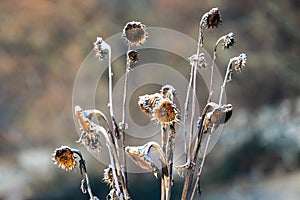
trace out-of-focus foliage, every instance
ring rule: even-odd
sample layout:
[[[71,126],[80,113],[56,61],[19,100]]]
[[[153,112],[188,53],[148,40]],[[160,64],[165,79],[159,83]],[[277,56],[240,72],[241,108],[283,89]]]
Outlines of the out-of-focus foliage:
[[[230,32],[234,32],[238,48],[230,50],[219,56],[218,66],[223,66],[233,54],[238,54],[240,50],[247,52],[248,58],[248,67],[245,72],[234,78],[235,83],[230,85],[227,90],[227,96],[231,103],[236,106],[236,110],[243,108],[248,111],[259,110],[265,105],[278,103],[286,99],[293,99],[300,95],[300,64],[299,57],[300,53],[299,14],[300,3],[296,0],[262,1],[214,0],[197,1],[139,0],[110,1],[90,0],[81,1],[77,0],[44,0],[40,1],[32,0],[21,1],[13,0],[0,2],[0,143],[0,165],[16,165],[18,170],[21,161],[20,152],[31,148],[46,147],[49,152],[53,152],[53,147],[64,143],[71,144],[78,139],[74,126],[71,109],[72,101],[71,97],[73,84],[78,68],[85,57],[92,49],[92,43],[100,34],[104,39],[122,31],[123,25],[132,20],[138,20],[149,26],[165,27],[179,31],[196,39],[199,20],[203,13],[213,7],[219,7],[222,13],[223,24],[218,32],[205,32],[205,47],[209,50],[220,35]],[[29,198],[34,195],[30,189],[25,193]],[[237,157],[230,163],[240,162]],[[253,158],[253,162],[262,158]]]

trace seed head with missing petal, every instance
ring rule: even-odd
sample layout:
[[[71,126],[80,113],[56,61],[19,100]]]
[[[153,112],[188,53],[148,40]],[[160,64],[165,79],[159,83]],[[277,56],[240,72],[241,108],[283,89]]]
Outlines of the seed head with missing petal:
[[[139,46],[145,43],[148,34],[146,31],[146,26],[140,22],[132,21],[133,22],[128,22],[124,27],[122,36],[126,39],[128,43],[132,45]]]
[[[232,80],[232,77],[234,70],[238,73],[240,73],[242,70],[246,65],[247,57],[245,53],[241,53],[240,55],[231,59],[230,58],[230,63],[234,62],[234,69],[232,69],[232,65],[230,65],[229,72],[229,74],[226,81],[229,82]]]
[[[223,49],[228,49],[233,46],[235,42],[234,37],[234,35],[231,31],[230,33],[224,36],[223,41]]]
[[[53,159],[54,164],[58,164],[58,168],[59,167],[68,171],[68,170],[72,170],[77,164],[75,158],[74,153],[70,147],[66,146],[62,146],[54,150],[52,161]]]
[[[234,64],[235,71],[239,72],[243,71],[242,70],[246,65],[247,57],[245,53],[241,53],[237,58]]]

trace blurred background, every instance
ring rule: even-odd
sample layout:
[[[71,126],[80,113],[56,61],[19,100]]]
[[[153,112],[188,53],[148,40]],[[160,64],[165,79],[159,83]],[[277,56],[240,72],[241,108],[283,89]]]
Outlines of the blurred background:
[[[200,1],[158,0],[147,1],[143,0],[87,0],[83,1],[77,0],[28,0],[24,1],[10,0],[0,2],[0,159],[0,199],[10,200],[27,199],[88,199],[88,195],[83,195],[79,189],[81,177],[79,171],[66,172],[51,163],[51,155],[56,147],[67,145],[81,150],[86,157],[94,191],[97,196],[104,200],[109,188],[101,180],[104,166],[87,152],[85,148],[74,142],[78,139],[72,116],[72,90],[77,71],[85,58],[92,48],[92,44],[99,35],[106,38],[122,31],[124,25],[129,21],[140,21],[148,26],[163,27],[179,31],[193,38],[197,38],[198,24],[202,15],[213,7],[219,7],[223,22],[219,30],[205,33],[205,45],[211,49],[218,37],[234,31],[237,43],[231,52],[218,57],[218,66],[225,65],[230,57],[244,51],[248,56],[247,68],[239,76],[235,76],[226,91],[228,101],[234,105],[234,115],[225,127],[223,133],[214,149],[208,155],[202,177],[202,199],[273,199],[297,199],[300,195],[300,66],[299,58],[300,52],[299,14],[300,2],[296,0],[285,0],[272,1],[204,0]],[[130,174],[129,178],[130,186],[129,190],[133,199],[159,199],[159,180],[154,179],[152,174]],[[180,199],[182,183],[180,178],[176,178],[172,199]]]

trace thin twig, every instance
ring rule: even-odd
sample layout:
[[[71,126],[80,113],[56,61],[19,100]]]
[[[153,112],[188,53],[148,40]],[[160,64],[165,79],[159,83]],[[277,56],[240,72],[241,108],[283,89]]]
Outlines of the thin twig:
[[[194,65],[193,64],[191,68],[189,84],[187,89],[186,98],[184,106],[183,123],[184,139],[184,152],[186,156],[186,162],[188,162],[188,157],[189,157],[187,153],[187,126],[186,122],[188,113],[188,107],[190,92],[192,86],[193,76],[194,67],[193,67]]]
[[[211,68],[210,84],[209,89],[209,96],[207,102],[208,104],[211,100],[211,99],[213,92],[213,79],[214,67],[217,56],[217,49],[218,45],[223,38],[222,36],[221,38],[219,38],[215,45],[213,54],[213,58]]]
[[[228,77],[231,71],[232,63],[232,62],[236,60],[235,58],[231,58],[229,62],[227,67],[226,72],[223,83],[221,87],[220,95],[219,100],[219,106],[221,106],[222,102],[223,95],[225,88],[226,84],[228,81]]]
[[[95,198],[92,192],[88,176],[86,167],[84,158],[83,157],[80,151],[75,149],[72,149],[72,152],[76,154],[80,157],[79,164],[80,162],[80,171],[83,176],[85,180],[85,182],[89,196],[90,196],[90,199],[94,200]],[[87,191],[83,188],[82,187],[82,191],[85,193],[84,191]],[[83,185],[80,186],[83,187],[85,186]]]

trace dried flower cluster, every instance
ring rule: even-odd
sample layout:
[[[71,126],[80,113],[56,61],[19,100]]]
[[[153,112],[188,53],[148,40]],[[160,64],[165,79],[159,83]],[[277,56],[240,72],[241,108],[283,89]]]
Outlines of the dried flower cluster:
[[[111,164],[104,171],[102,180],[111,188],[105,199],[120,200],[131,200],[128,190],[127,163],[126,155],[138,166],[153,173],[157,178],[160,170],[157,164],[151,159],[150,150],[153,149],[159,153],[161,165],[161,200],[170,200],[174,183],[173,174],[173,156],[175,149],[175,136],[182,133],[176,133],[176,126],[181,123],[179,119],[183,117],[183,130],[186,159],[184,165],[174,167],[184,178],[181,200],[194,199],[197,190],[201,195],[200,177],[205,160],[210,138],[219,126],[226,123],[232,115],[233,108],[231,104],[223,103],[223,96],[226,85],[231,79],[234,72],[238,73],[242,71],[246,64],[247,56],[243,53],[236,57],[231,58],[227,66],[223,83],[220,87],[219,102],[217,103],[210,101],[213,94],[213,75],[214,65],[217,58],[217,46],[222,43],[223,50],[233,47],[235,43],[234,34],[229,33],[220,37],[215,44],[210,74],[211,74],[209,92],[207,103],[204,107],[201,116],[196,116],[195,110],[197,86],[196,82],[198,69],[206,68],[207,64],[205,56],[201,51],[204,45],[203,29],[214,29],[222,23],[220,9],[214,7],[202,16],[199,26],[199,34],[197,50],[189,59],[191,67],[190,78],[186,93],[183,116],[181,117],[179,111],[174,102],[176,91],[172,85],[163,85],[159,92],[152,94],[146,94],[139,97],[138,104],[141,110],[161,126],[161,144],[151,141],[141,146],[126,146],[125,142],[126,128],[127,130],[126,114],[128,74],[131,70],[131,66],[139,60],[138,52],[132,48],[144,44],[148,36],[145,25],[135,21],[129,22],[124,26],[122,36],[128,44],[126,59],[122,111],[122,121],[118,124],[114,115],[112,93],[113,84],[111,64],[111,46],[98,36],[93,48],[96,56],[100,61],[107,58],[109,62],[109,71],[108,75],[109,95],[108,103],[110,118],[106,117],[101,111],[94,109],[85,110],[79,106],[75,106],[75,115],[79,124],[81,133],[78,141],[90,150],[100,152],[104,143],[107,147]],[[85,161],[80,151],[66,146],[62,146],[54,150],[53,162],[63,169],[71,170],[78,166],[83,177],[81,184],[81,189],[83,193],[89,192],[90,199],[97,200],[98,198],[93,195],[89,182]],[[102,123],[92,121],[94,116]],[[191,126],[186,126],[189,118]],[[199,150],[204,144],[204,151]],[[193,130],[197,123],[197,131]],[[187,110],[191,104],[191,111]],[[75,161],[79,156],[79,162]]]

